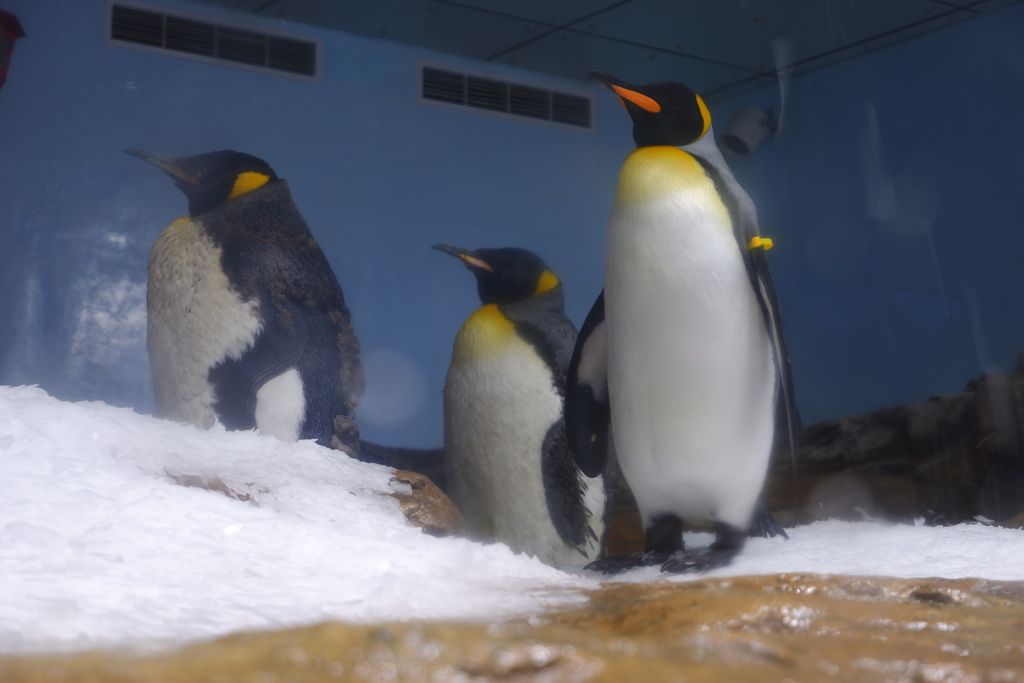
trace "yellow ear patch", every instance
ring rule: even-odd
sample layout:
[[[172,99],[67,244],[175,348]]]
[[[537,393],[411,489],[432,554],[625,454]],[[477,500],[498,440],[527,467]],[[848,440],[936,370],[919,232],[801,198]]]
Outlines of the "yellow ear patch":
[[[558,278],[549,270],[544,270],[539,279],[534,295],[538,295],[554,289],[560,284]]]
[[[661,107],[659,103],[651,98],[638,92],[616,85],[612,85],[612,88],[619,97],[629,101],[647,111],[653,113],[657,113],[661,111]]]
[[[699,95],[695,95],[703,120],[703,129],[698,139],[706,134],[710,127],[712,121],[710,113],[706,105],[703,100]]]
[[[236,179],[231,192],[225,201],[229,201],[238,197],[245,193],[258,188],[266,184],[271,179],[267,175],[255,172],[243,172],[238,175]]]
[[[763,247],[765,251],[773,247],[773,242],[770,238],[766,238],[755,236],[749,242],[747,246],[748,250],[750,250],[759,247]]]

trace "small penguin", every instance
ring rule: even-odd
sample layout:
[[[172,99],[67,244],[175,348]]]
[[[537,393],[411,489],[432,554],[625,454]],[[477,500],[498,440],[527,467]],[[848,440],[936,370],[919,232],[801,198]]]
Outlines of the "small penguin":
[[[2,88],[6,80],[15,43],[18,39],[26,37],[24,30],[16,16],[4,10],[0,10],[0,88]]]
[[[133,149],[124,151],[165,171],[189,200],[189,215],[175,221],[160,234],[150,253],[147,284],[148,346],[158,415],[208,428],[218,420],[230,430],[256,429],[284,440],[315,439],[321,444],[354,453],[358,450],[358,431],[350,416],[362,395],[364,384],[358,344],[341,288],[324,254],[295,205],[287,185],[266,162],[248,154],[226,150],[175,159]]]
[[[565,315],[562,283],[535,253],[517,248],[467,250],[441,243],[432,247],[462,260],[476,278],[482,306],[469,317],[456,336],[444,391],[445,470],[448,491],[466,519],[472,534],[480,540],[499,541],[554,566],[581,564],[600,558],[606,535],[612,477],[600,471],[594,480],[583,476],[567,450],[563,416],[565,373],[576,341],[577,329]]]
[[[604,289],[583,325],[568,373],[566,417],[569,446],[582,471],[592,476],[602,471],[607,456],[604,447],[611,428],[621,470],[637,501],[646,535],[645,553],[604,558],[590,567],[610,573],[660,563],[664,572],[700,571],[727,564],[742,548],[753,520],[760,532],[781,532],[759,502],[772,448],[778,407],[792,448],[798,426],[790,368],[777,301],[763,251],[772,244],[759,236],[755,206],[733,177],[715,143],[708,110],[700,96],[680,83],[662,82],[637,87],[600,71],[588,75],[618,97],[633,120],[634,149],[621,169],[608,228]],[[686,552],[681,535],[683,521],[714,524],[715,540],[710,548]]]

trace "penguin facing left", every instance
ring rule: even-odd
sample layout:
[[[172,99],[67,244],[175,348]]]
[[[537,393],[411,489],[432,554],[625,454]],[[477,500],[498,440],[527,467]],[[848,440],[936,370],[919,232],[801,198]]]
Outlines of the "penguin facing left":
[[[601,556],[606,535],[612,476],[585,477],[573,461],[566,441],[563,416],[565,376],[578,331],[565,315],[562,283],[535,253],[517,248],[467,250],[442,243],[434,248],[461,259],[475,276],[482,305],[468,319],[457,334],[444,388],[445,466],[448,491],[466,519],[472,534],[480,540],[504,542],[516,551],[533,555],[549,565],[560,566],[590,562]]]
[[[152,247],[148,265],[147,300],[147,343],[159,416],[208,428],[218,421],[231,430],[256,429],[284,440],[315,439],[320,444],[353,453],[358,451],[358,431],[351,415],[365,388],[358,344],[340,286],[324,254],[293,201],[288,186],[265,161],[248,154],[227,150],[176,158],[131,149],[124,151],[165,171],[189,200],[189,214],[164,229]]]

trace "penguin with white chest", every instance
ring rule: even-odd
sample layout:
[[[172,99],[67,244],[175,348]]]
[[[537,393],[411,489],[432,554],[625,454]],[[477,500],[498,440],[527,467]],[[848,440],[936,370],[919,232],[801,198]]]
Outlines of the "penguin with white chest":
[[[320,444],[356,453],[359,433],[350,417],[364,390],[358,344],[341,288],[324,254],[292,200],[290,190],[265,161],[250,155],[227,150],[174,159],[138,150],[124,150],[169,174],[189,201],[189,215],[173,222],[160,235],[151,250],[148,267],[147,300],[148,332],[147,337],[158,415],[209,429],[217,420],[230,430],[257,429],[285,440],[316,439]]]
[[[563,414],[565,377],[578,330],[565,315],[562,283],[533,252],[515,248],[466,250],[448,244],[433,247],[462,260],[476,278],[482,306],[468,318],[456,337],[444,388],[445,468],[448,491],[465,517],[473,535],[480,540],[499,541],[556,567],[595,561],[602,553],[607,528],[605,514],[609,507],[609,476],[585,477],[573,461],[566,442]]]
[[[607,558],[591,566],[610,573],[638,566],[661,564],[663,571],[699,571],[727,564],[742,548],[753,518],[768,516],[758,504],[773,444],[778,407],[793,447],[798,423],[779,309],[764,254],[771,242],[760,237],[753,203],[732,176],[714,141],[710,115],[701,97],[680,83],[667,82],[635,86],[600,71],[589,76],[618,97],[633,120],[634,150],[622,166],[608,228],[604,289],[582,328],[568,376],[566,419],[569,445],[581,469],[590,476],[604,469],[606,436],[611,429],[621,470],[635,497],[646,534],[645,553]],[[713,523],[716,538],[710,548],[687,552],[682,542],[682,522]]]

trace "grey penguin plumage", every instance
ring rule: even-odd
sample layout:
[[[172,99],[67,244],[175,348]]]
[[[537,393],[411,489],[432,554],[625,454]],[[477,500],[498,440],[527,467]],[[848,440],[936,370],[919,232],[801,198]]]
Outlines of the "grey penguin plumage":
[[[742,548],[754,520],[760,533],[781,533],[759,501],[778,423],[783,425],[792,449],[798,426],[790,367],[779,309],[764,253],[771,241],[760,238],[754,204],[737,183],[714,141],[710,114],[699,95],[679,83],[667,82],[636,86],[599,71],[589,76],[618,97],[633,121],[634,150],[622,165],[608,229],[604,288],[582,328],[568,375],[566,417],[569,445],[581,469],[590,476],[603,469],[608,432],[612,433],[621,470],[637,501],[646,535],[645,553],[606,558],[591,567],[612,573],[636,566],[661,564],[664,571],[698,571],[729,563]],[[683,522],[713,523],[716,539],[709,549],[686,551],[681,534]]]
[[[358,344],[340,286],[324,254],[293,201],[288,186],[266,162],[252,155],[226,150],[175,159],[138,150],[124,150],[168,173],[189,201],[189,214],[165,227],[152,247],[148,265],[147,300],[147,337],[158,415],[208,428],[218,421],[230,430],[254,428],[285,440],[310,439],[354,454],[359,435],[351,415],[362,394],[364,384]]]
[[[580,564],[596,559],[603,553],[612,476],[584,477],[571,457],[565,437],[563,413],[565,378],[578,331],[564,313],[563,285],[535,253],[516,248],[466,250],[449,245],[437,245],[433,248],[460,258],[476,277],[482,306],[473,313],[457,333],[444,389],[445,444],[445,471],[449,493],[462,512],[475,538],[504,542],[517,551],[530,554],[553,566]]]

